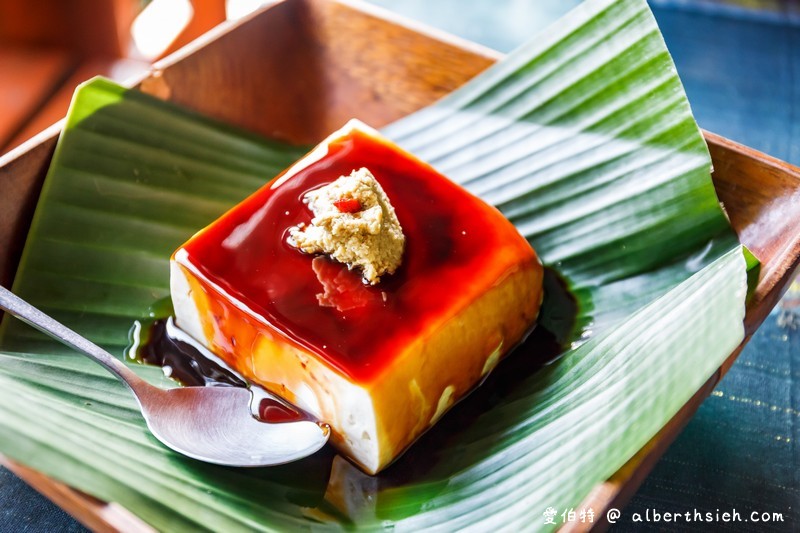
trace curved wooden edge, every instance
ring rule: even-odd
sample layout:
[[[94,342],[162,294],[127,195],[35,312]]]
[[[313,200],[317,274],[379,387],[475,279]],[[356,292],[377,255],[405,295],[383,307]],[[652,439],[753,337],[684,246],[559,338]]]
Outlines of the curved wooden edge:
[[[0,454],[0,463],[37,491],[67,512],[90,530],[100,533],[127,532],[144,533],[155,533],[154,529],[123,507],[115,503],[107,503],[97,499],[46,476],[32,469],[10,460]]]
[[[44,178],[60,132],[62,122],[37,135],[23,144],[0,157],[0,183],[4,192],[0,197],[0,250],[6,251],[0,255],[0,285],[9,286],[13,280],[22,250]]]
[[[751,334],[758,328],[786,291],[800,264],[800,168],[710,132],[705,131],[705,135],[714,164],[715,187],[733,226],[740,239],[762,263],[757,287],[748,305],[746,321],[747,333]],[[736,175],[738,179],[716,179],[721,173],[727,176]],[[763,186],[768,181],[770,188]]]
[[[0,285],[9,287],[13,281],[40,192],[43,183],[60,134],[66,119],[62,119],[0,156],[0,183],[3,193],[0,197],[0,251]],[[152,74],[149,70],[140,73],[129,80],[132,85],[138,85]]]

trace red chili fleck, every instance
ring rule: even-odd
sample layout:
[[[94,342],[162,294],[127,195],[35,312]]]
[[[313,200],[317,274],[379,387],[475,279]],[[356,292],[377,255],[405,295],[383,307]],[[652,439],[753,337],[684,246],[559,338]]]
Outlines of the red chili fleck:
[[[340,212],[345,213],[355,213],[361,210],[361,205],[358,199],[351,198],[344,198],[334,201],[334,205]]]

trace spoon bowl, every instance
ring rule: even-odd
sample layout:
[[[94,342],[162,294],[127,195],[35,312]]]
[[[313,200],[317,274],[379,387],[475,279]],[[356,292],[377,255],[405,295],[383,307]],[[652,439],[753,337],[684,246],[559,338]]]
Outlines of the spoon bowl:
[[[145,381],[119,360],[98,346],[74,332],[4,288],[0,286],[0,308],[57,340],[73,348],[103,366],[128,386],[136,398],[149,429],[156,438],[169,448],[184,455],[201,461],[220,465],[242,467],[257,467],[284,464],[310,455],[322,448],[329,438],[329,427],[307,420],[275,423],[260,421],[253,416],[251,409],[252,393],[249,389],[234,387],[188,387],[165,390],[154,386]]]
[[[249,467],[284,464],[308,456],[319,450],[328,440],[329,428],[308,420],[282,423],[266,423],[255,418],[249,410],[252,394],[248,389],[233,387],[186,387],[167,390],[154,388],[145,393],[146,398],[140,398],[140,404],[149,429],[157,439],[173,450],[192,458],[211,463],[230,466]]]

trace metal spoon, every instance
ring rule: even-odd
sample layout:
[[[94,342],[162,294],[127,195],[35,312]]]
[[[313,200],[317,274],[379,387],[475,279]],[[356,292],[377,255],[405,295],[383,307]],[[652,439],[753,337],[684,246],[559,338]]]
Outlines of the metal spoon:
[[[151,385],[142,379],[115,357],[45,314],[4,288],[0,286],[0,308],[48,335],[82,353],[102,365],[130,388],[137,400],[148,427],[155,437],[168,447],[184,455],[205,462],[228,466],[253,467],[283,464],[305,457],[319,450],[328,440],[330,429],[310,421],[300,421],[275,424],[262,422],[252,416],[250,407],[251,393],[248,389],[233,387],[185,387],[166,390]]]

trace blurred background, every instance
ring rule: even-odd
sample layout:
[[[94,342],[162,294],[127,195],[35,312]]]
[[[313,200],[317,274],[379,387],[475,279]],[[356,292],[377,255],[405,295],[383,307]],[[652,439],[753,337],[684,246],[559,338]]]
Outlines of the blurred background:
[[[800,529],[800,287],[796,281],[777,309],[770,316],[730,371],[645,481],[624,515],[650,508],[665,512],[736,510],[785,513],[788,522],[774,525],[776,530]],[[225,20],[239,18],[267,3],[260,0],[73,0],[0,0],[0,155],[64,117],[75,84],[98,74],[123,82],[144,75],[152,62],[168,55]],[[800,0],[650,0],[701,127],[750,146],[800,166]],[[502,52],[510,51],[577,4],[580,0],[373,0],[373,4]],[[82,527],[3,469],[0,473],[0,531],[81,531]],[[745,524],[719,524],[714,528],[747,531]],[[631,523],[619,523],[616,530],[633,528]]]

